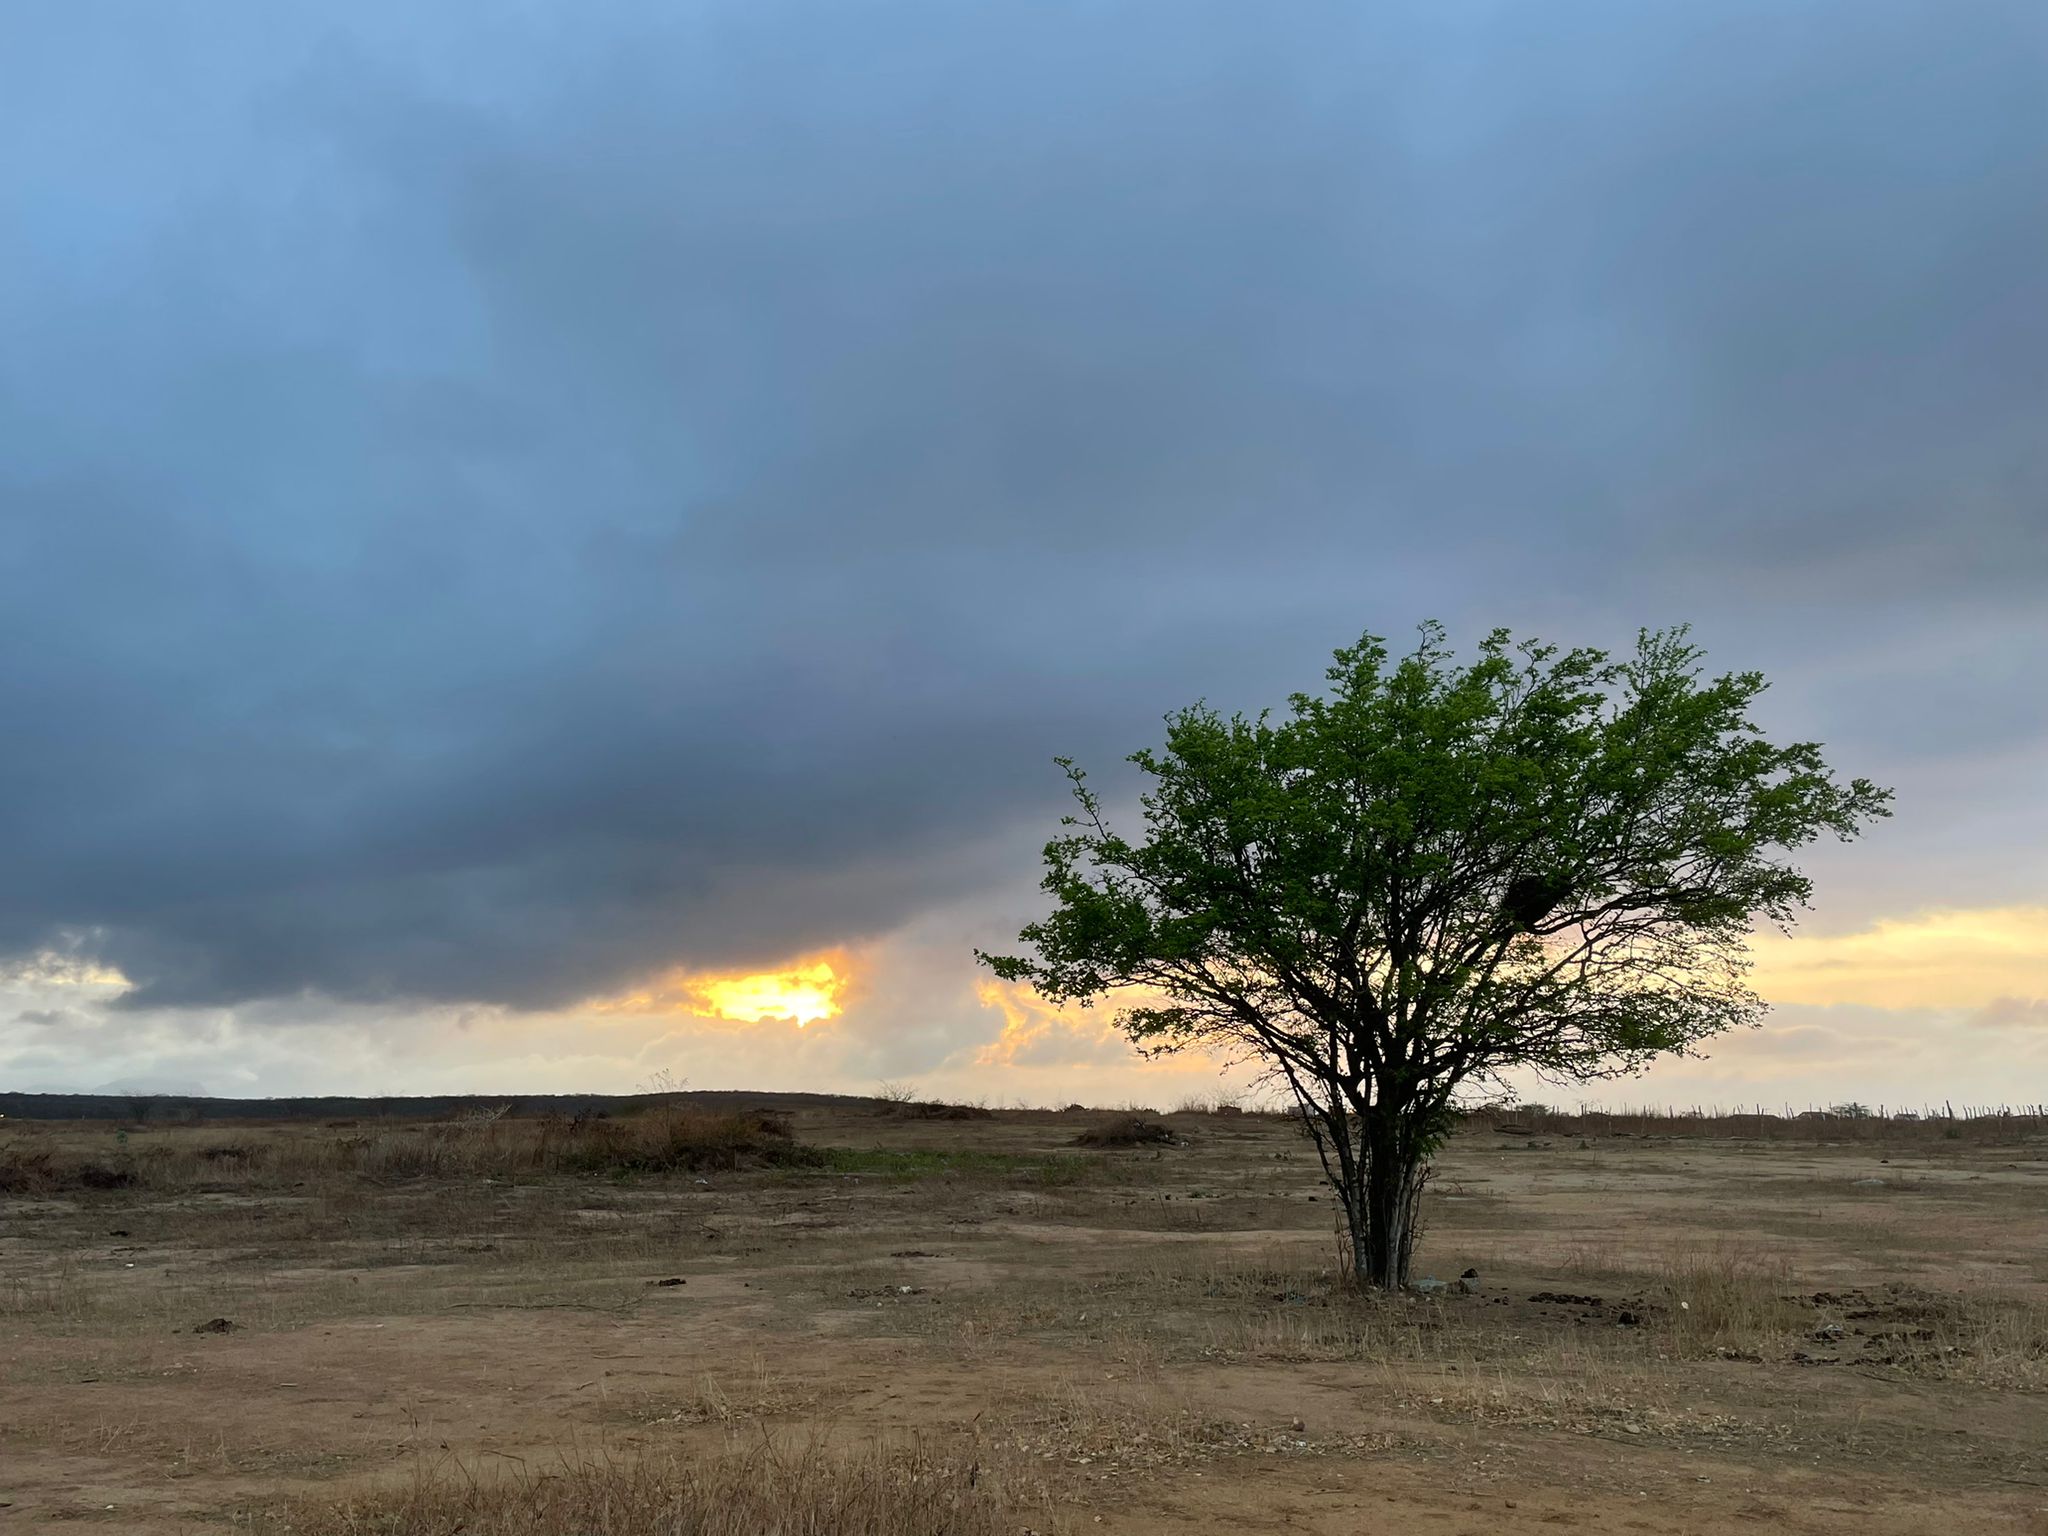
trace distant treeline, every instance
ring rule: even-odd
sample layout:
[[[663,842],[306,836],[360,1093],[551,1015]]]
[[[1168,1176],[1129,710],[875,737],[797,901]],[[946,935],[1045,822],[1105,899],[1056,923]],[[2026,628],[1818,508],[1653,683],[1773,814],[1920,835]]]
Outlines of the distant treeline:
[[[70,1094],[0,1092],[0,1117],[30,1120],[112,1120],[133,1123],[186,1124],[223,1121],[292,1120],[447,1119],[469,1116],[620,1113],[677,1100],[704,1107],[752,1107],[773,1109],[860,1104],[861,1098],[823,1094],[722,1091],[685,1091],[626,1095],[568,1094],[252,1098],[248,1099],[146,1094]]]

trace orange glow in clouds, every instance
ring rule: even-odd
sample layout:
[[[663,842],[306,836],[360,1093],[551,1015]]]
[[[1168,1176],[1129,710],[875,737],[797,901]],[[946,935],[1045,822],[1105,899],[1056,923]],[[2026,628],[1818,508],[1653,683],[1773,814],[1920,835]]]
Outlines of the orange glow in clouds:
[[[682,990],[695,1011],[726,1020],[752,1023],[772,1019],[792,1019],[799,1027],[841,1013],[839,998],[846,984],[829,961],[821,961],[786,971],[734,976],[703,976],[683,978]]]
[[[709,973],[675,969],[660,976],[646,989],[592,1001],[584,1006],[602,1014],[681,1014],[740,1023],[793,1022],[799,1027],[838,1016],[853,978],[851,963],[836,950],[820,958],[801,958],[783,969],[754,973]]]

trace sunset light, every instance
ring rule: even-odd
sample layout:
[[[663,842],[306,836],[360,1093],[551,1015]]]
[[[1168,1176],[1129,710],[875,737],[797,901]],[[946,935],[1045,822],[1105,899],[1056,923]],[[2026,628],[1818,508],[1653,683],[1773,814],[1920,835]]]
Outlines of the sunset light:
[[[312,1536],[978,1536],[1145,1531],[2048,1535],[2048,66],[2048,0],[1180,3],[15,4],[0,11],[0,722],[0,1357],[9,1372],[1,1533],[205,1520]]]
[[[840,997],[846,982],[826,960],[790,970],[737,976],[696,977],[685,980],[684,991],[695,1010],[718,1018],[742,1022],[789,1019],[800,1027],[841,1013]]]
[[[1784,935],[1765,931],[1752,939],[1755,990],[1772,1002],[1826,1006],[1850,1004],[1888,1008],[1982,1008],[2002,999],[2048,998],[2048,906],[2013,906],[1935,911],[1881,920],[1850,933]]]
[[[838,1016],[854,973],[850,960],[835,950],[820,958],[803,958],[782,969],[760,972],[695,972],[679,968],[665,973],[644,989],[593,1000],[583,1006],[598,1014],[680,1014],[739,1023],[793,1022],[799,1027]]]

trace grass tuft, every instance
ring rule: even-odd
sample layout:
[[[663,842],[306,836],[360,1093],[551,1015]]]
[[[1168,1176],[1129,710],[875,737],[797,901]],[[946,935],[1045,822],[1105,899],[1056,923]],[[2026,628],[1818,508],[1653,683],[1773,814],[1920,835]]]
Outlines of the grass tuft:
[[[993,1536],[1018,1530],[1017,1506],[1044,1502],[969,1454],[946,1455],[920,1445],[876,1449],[848,1456],[834,1454],[814,1440],[781,1445],[764,1438],[758,1445],[701,1459],[593,1457],[539,1472],[518,1468],[508,1475],[482,1476],[457,1466],[423,1473],[404,1490],[356,1495],[337,1504],[302,1502],[257,1518],[256,1531],[300,1536],[542,1536],[897,1536]]]

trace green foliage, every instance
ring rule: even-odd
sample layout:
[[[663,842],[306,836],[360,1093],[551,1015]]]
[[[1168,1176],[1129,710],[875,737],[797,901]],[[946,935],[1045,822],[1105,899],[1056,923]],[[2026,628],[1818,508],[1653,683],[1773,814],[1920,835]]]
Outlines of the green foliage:
[[[1423,1155],[1445,1129],[1456,1090],[1517,1066],[1576,1081],[1624,1073],[1759,1016],[1763,1005],[1745,984],[1747,934],[1758,920],[1787,927],[1810,896],[1810,882],[1784,856],[1827,832],[1844,839],[1887,810],[1888,790],[1832,778],[1815,743],[1772,744],[1749,715],[1766,683],[1754,672],[1706,679],[1685,631],[1645,632],[1628,658],[1488,636],[1469,666],[1456,662],[1441,626],[1430,624],[1416,649],[1396,660],[1376,636],[1336,653],[1326,693],[1294,695],[1286,718],[1223,716],[1200,703],[1169,716],[1165,746],[1129,758],[1147,779],[1140,839],[1115,832],[1082,769],[1063,759],[1078,807],[1044,851],[1051,914],[1022,931],[1028,954],[978,957],[997,974],[1058,1001],[1124,1000],[1118,1023],[1145,1049],[1221,1044],[1267,1063],[1332,1138],[1344,1168]]]
[[[1044,850],[1054,913],[1022,932],[1036,957],[980,957],[1001,977],[1029,982],[1050,999],[1088,1001],[1134,985],[1163,996],[1125,1011],[1120,1022],[1149,1046],[1240,1039],[1308,1065],[1328,1055],[1330,1029],[1358,1036],[1361,1060],[1434,1080],[1526,1064],[1576,1078],[1624,1071],[1754,1017],[1760,1005],[1743,985],[1745,939],[1753,920],[1790,924],[1811,883],[1778,855],[1828,831],[1847,839],[1890,798],[1866,780],[1837,785],[1814,744],[1771,745],[1748,717],[1764,680],[1751,672],[1704,681],[1683,631],[1646,634],[1629,660],[1488,636],[1472,666],[1455,665],[1441,628],[1430,625],[1416,651],[1394,663],[1374,636],[1338,653],[1325,696],[1295,695],[1288,719],[1223,717],[1201,704],[1170,716],[1166,747],[1130,757],[1152,782],[1142,802],[1148,836],[1134,843],[1111,831],[1082,771],[1064,760],[1081,810]]]

